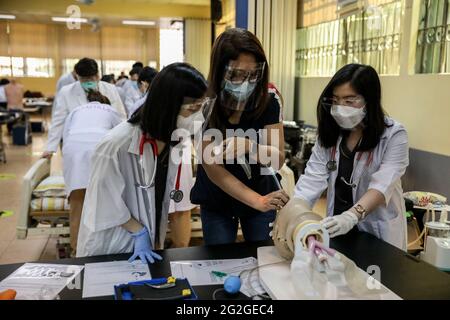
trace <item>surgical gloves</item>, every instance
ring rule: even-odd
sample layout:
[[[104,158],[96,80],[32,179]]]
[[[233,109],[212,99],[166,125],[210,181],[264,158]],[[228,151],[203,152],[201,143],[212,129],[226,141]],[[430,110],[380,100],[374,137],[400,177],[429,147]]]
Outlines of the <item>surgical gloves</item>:
[[[150,239],[150,234],[145,226],[141,231],[131,234],[134,239],[134,255],[127,261],[131,263],[139,257],[142,262],[145,263],[147,262],[151,264],[155,262],[155,259],[162,260],[162,257],[156,253],[152,251],[152,247]]]
[[[342,214],[326,218],[322,220],[322,224],[329,234],[331,238],[341,235],[347,234],[359,221],[357,215],[350,211],[346,211],[342,213]]]

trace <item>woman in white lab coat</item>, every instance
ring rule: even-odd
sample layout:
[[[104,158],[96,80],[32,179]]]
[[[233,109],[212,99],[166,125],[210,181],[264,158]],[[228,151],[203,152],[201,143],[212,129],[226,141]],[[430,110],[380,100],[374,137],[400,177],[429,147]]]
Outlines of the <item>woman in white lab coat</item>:
[[[121,116],[110,104],[109,99],[97,91],[92,90],[88,93],[87,98],[89,102],[74,109],[68,116],[65,122],[63,136],[64,143],[63,148],[63,169],[67,195],[68,195],[70,204],[70,237],[72,250],[76,250],[76,243],[85,194],[88,183],[91,161],[91,157],[96,146],[105,135],[110,130],[119,124],[122,120]]]
[[[400,179],[409,165],[407,132],[401,124],[386,116],[381,105],[381,87],[379,78],[375,70],[370,66],[355,64],[350,64],[338,71],[322,93],[317,107],[318,129],[318,140],[314,147],[304,175],[301,176],[296,186],[295,196],[304,200],[312,207],[324,191],[328,188],[327,197],[327,216],[322,223],[332,237],[343,235],[358,229],[369,233],[401,249],[406,250],[406,219],[404,215],[405,210]]]
[[[195,134],[195,129],[202,126],[194,126],[194,120],[203,121],[202,107],[207,98],[203,98],[206,91],[206,81],[199,72],[188,64],[176,63],[166,67],[154,79],[145,105],[127,122],[121,124],[112,130],[108,134],[98,146],[93,157],[93,163],[83,211],[78,241],[77,256],[87,256],[133,252],[132,261],[138,257],[151,263],[162,258],[152,250],[163,248],[166,234],[170,201],[181,201],[190,194],[181,194],[180,177],[181,149],[179,141],[173,141],[173,134],[178,128],[189,135]]]

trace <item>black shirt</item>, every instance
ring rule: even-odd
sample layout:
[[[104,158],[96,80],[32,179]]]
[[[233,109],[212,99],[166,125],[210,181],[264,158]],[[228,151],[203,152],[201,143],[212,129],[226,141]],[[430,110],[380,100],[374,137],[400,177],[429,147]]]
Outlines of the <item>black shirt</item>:
[[[157,240],[159,237],[159,226],[161,221],[162,211],[162,205],[164,197],[166,186],[167,177],[169,160],[169,152],[170,148],[167,144],[157,158],[157,162],[155,178],[155,210],[156,216],[155,220],[156,224],[156,231],[155,235]]]
[[[203,167],[200,164],[197,171],[196,182],[191,192],[191,203],[199,205],[206,209],[237,216],[252,213],[258,213],[255,209],[249,207],[230,196],[212,182],[208,177]],[[241,129],[245,131],[251,129],[258,131],[262,129],[266,126],[276,124],[281,122],[282,108],[277,96],[270,92],[268,105],[265,111],[260,117],[256,118],[249,117],[249,113],[244,111],[238,124],[226,123],[226,129]],[[261,175],[261,167],[258,163],[250,165],[251,169],[251,179],[248,179],[247,175],[240,164],[224,164],[225,169],[251,189],[260,194],[265,195],[277,190],[277,186],[272,176]]]
[[[354,205],[352,192],[353,188],[344,182],[341,178],[344,178],[346,182],[351,183],[351,178],[352,174],[355,155],[357,151],[356,148],[352,151],[348,150],[346,142],[346,137],[344,136],[339,146],[340,150],[340,155],[339,159],[338,172],[335,184],[335,194],[334,211],[334,215],[338,215],[350,209]]]

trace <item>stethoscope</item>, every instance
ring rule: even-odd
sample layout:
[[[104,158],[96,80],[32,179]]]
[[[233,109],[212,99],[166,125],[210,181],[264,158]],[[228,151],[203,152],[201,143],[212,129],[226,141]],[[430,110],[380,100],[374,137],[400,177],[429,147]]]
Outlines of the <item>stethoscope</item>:
[[[329,173],[337,170],[337,165],[336,158],[337,148],[335,145],[332,149],[331,154],[331,159],[327,162],[326,167]],[[343,178],[345,177],[341,177],[341,180],[347,185],[353,188],[357,188],[357,184],[353,182],[353,178],[354,172],[356,170],[353,170],[350,178],[350,182],[348,182]],[[370,151],[365,164],[366,167],[369,167],[373,161],[373,151]],[[358,152],[357,161],[358,163],[361,159],[363,154],[363,152]],[[361,141],[358,143],[358,147],[360,145]]]
[[[140,159],[139,160],[142,179],[144,179],[144,183],[142,184],[136,183],[135,185],[137,188],[146,190],[151,188],[155,186],[155,180],[157,167],[158,151],[158,147],[155,139],[147,137],[146,135],[142,135],[140,140],[139,151],[139,155]],[[145,183],[145,175],[143,161],[143,157],[144,147],[146,143],[150,144],[152,148],[154,159],[154,163],[153,174],[149,184]],[[184,196],[182,191],[180,189],[180,182],[182,163],[180,163],[178,167],[177,177],[176,180],[175,189],[170,192],[170,199],[177,203],[182,201]]]

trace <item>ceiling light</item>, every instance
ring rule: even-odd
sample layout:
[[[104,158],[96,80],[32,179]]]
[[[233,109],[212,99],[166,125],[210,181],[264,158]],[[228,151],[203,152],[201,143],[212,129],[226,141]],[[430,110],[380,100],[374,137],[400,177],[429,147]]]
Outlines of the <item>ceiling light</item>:
[[[12,20],[16,19],[16,16],[14,15],[4,14],[0,14],[0,19],[5,19]]]
[[[155,26],[156,24],[156,22],[155,21],[151,21],[147,20],[148,21],[136,20],[124,20],[123,19],[122,24],[127,25],[133,25],[150,26]]]
[[[79,23],[87,23],[88,21],[88,19],[84,18],[66,17],[51,17],[52,21],[58,22],[62,22]]]

